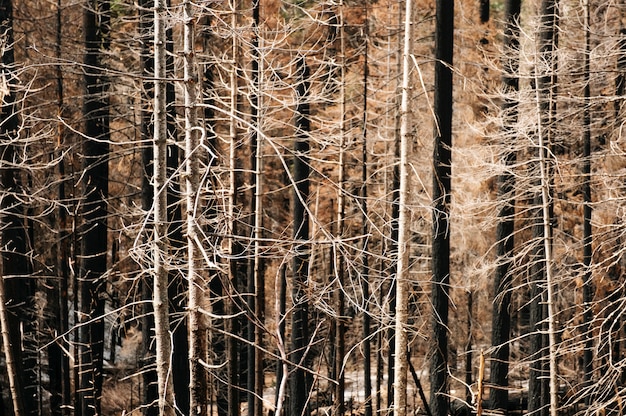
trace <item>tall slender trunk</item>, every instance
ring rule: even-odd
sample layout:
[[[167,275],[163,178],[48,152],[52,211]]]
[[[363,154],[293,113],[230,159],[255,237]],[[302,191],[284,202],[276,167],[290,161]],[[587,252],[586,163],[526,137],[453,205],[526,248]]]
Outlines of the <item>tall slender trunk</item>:
[[[447,416],[449,406],[447,373],[448,359],[448,303],[450,276],[450,222],[451,178],[452,116],[452,78],[454,15],[454,0],[436,0],[435,52],[435,91],[434,95],[435,127],[435,140],[433,158],[433,187],[432,191],[433,211],[432,268],[432,294],[433,316],[431,366],[430,372],[431,386],[430,406],[433,416]]]
[[[260,0],[253,0],[252,11],[253,36],[252,43],[252,60],[251,64],[252,74],[251,115],[251,123],[253,128],[251,132],[250,143],[251,155],[250,157],[252,178],[249,179],[253,186],[250,202],[250,206],[252,213],[252,238],[257,228],[254,223],[256,216],[256,176],[258,167],[256,166],[257,160],[256,156],[258,143],[259,101],[259,63],[260,55],[259,50],[258,27],[260,15]],[[246,385],[248,390],[247,394],[248,416],[254,416],[256,403],[255,390],[255,323],[253,317],[248,317],[247,322],[247,378]],[[252,256],[249,261],[247,281],[247,308],[249,312],[255,311],[256,304],[255,287],[255,269],[256,259]],[[253,245],[252,254],[254,257],[254,250],[255,246]]]
[[[407,415],[407,380],[409,359],[408,354],[408,317],[410,284],[408,263],[409,257],[410,228],[408,223],[409,161],[409,152],[411,144],[411,115],[409,107],[411,81],[410,83],[411,63],[410,58],[412,42],[412,0],[406,0],[404,31],[404,44],[402,56],[402,90],[400,112],[400,158],[398,235],[397,245],[398,255],[396,273],[396,298],[394,384],[394,416],[403,416]]]
[[[340,0],[338,18],[339,51],[338,56],[340,68],[339,75],[340,91],[339,95],[340,117],[338,152],[338,173],[337,210],[336,217],[338,246],[334,248],[334,262],[337,281],[336,300],[336,309],[337,317],[335,323],[335,355],[334,359],[336,383],[335,388],[335,411],[337,416],[343,416],[345,412],[345,378],[343,365],[345,353],[345,330],[344,311],[345,307],[344,280],[345,265],[344,258],[344,250],[341,244],[344,231],[345,201],[346,163],[346,114],[346,61],[344,17],[344,7],[343,0]]]
[[[537,43],[536,80],[537,130],[538,151],[537,170],[540,176],[536,180],[539,190],[534,198],[534,234],[536,245],[533,255],[532,279],[533,295],[531,309],[531,329],[534,330],[531,352],[533,359],[531,363],[531,376],[540,377],[540,379],[530,383],[529,388],[538,393],[541,400],[537,401],[533,396],[529,400],[529,409],[540,410],[541,414],[550,413],[555,416],[558,405],[558,394],[556,382],[556,353],[554,319],[552,261],[552,179],[553,165],[552,152],[556,106],[555,96],[557,88],[556,77],[557,66],[556,49],[558,45],[558,5],[556,0],[543,0],[541,6],[541,24]]]
[[[255,299],[255,315],[254,340],[255,349],[254,368],[254,389],[255,397],[254,416],[262,416],[263,412],[263,405],[262,401],[264,384],[264,355],[263,351],[264,345],[263,334],[264,334],[265,310],[265,289],[264,262],[262,257],[263,219],[263,207],[262,203],[263,189],[263,149],[261,137],[259,135],[256,147],[256,161],[254,165],[255,178],[255,182],[254,233],[254,264],[253,271],[254,275]]]
[[[201,307],[203,282],[200,275],[201,269],[200,237],[198,231],[198,205],[200,201],[199,187],[200,183],[200,172],[199,153],[201,149],[201,128],[198,122],[197,106],[199,81],[194,49],[195,45],[195,13],[194,6],[190,0],[183,1],[184,21],[184,44],[183,48],[184,66],[185,167],[186,233],[187,252],[188,308],[189,354],[189,407],[192,415],[207,416],[206,387],[206,375],[201,364],[206,354],[205,333],[199,309]]]
[[[107,227],[109,130],[107,82],[103,66],[103,53],[108,47],[109,13],[109,5],[108,1],[92,0],[84,12],[85,45],[86,49],[85,60],[86,67],[85,80],[87,92],[84,106],[86,138],[83,143],[83,171],[84,197],[81,214],[84,222],[84,230],[81,236],[79,278],[79,291],[80,325],[78,329],[79,343],[79,388],[78,397],[81,416],[100,415],[100,398],[102,387],[102,373],[104,342],[104,315],[106,283],[108,242]]]
[[[185,296],[188,291],[188,282],[182,272],[184,260],[178,260],[184,257],[186,246],[184,239],[184,224],[182,216],[181,197],[181,179],[177,172],[181,169],[180,149],[184,147],[178,140],[178,110],[176,104],[176,94],[174,82],[166,82],[165,92],[166,102],[166,126],[168,142],[166,147],[167,207],[167,232],[171,263],[168,267],[168,292],[170,313],[181,316],[186,314]],[[184,414],[189,414],[189,397],[190,391],[188,328],[188,319],[181,319],[177,324],[170,328],[172,335],[172,349],[171,366],[177,370],[172,373],[173,381],[173,392],[178,410]],[[166,51],[165,66],[166,78],[177,78],[174,59],[174,49],[173,28],[168,26],[165,33]],[[167,0],[166,4],[169,8],[172,0]]]
[[[521,0],[506,0],[505,9],[504,49],[502,60],[504,73],[503,79],[504,90],[507,95],[502,106],[504,113],[504,137],[502,163],[504,163],[504,172],[498,176],[498,200],[502,205],[498,213],[498,222],[496,228],[496,248],[497,264],[494,276],[494,294],[492,318],[492,345],[494,349],[491,355],[490,372],[491,385],[489,402],[492,409],[505,409],[508,405],[508,385],[511,321],[510,315],[511,293],[511,281],[510,268],[512,264],[514,245],[515,185],[515,177],[511,170],[517,159],[515,150],[510,151],[511,145],[510,140],[514,140],[517,120],[517,102],[513,95],[519,90],[518,70],[519,66],[519,24]]]
[[[56,338],[61,334],[65,334],[69,328],[68,315],[68,285],[69,277],[68,254],[67,207],[60,205],[57,214],[57,226],[59,237],[53,255],[56,259],[56,275],[47,285],[52,289],[48,290],[51,308],[50,321],[51,335],[57,339],[49,345],[48,350],[50,389],[50,405],[53,416],[59,416],[70,413],[68,407],[71,403],[69,357],[65,352],[69,347],[65,342],[65,337]],[[62,122],[57,122],[57,140],[54,158],[58,159],[58,172],[59,178],[58,197],[59,201],[66,201],[65,180],[65,159],[63,155],[65,142],[65,130]],[[59,62],[62,55],[62,9],[61,0],[57,0],[56,7],[56,36],[55,55]],[[63,74],[62,65],[58,64],[56,68],[57,103],[59,116],[63,117],[65,103],[63,83]]]
[[[542,225],[543,229],[542,238],[543,250],[544,258],[541,260],[545,263],[544,270],[545,275],[547,320],[549,365],[549,396],[550,412],[551,416],[558,416],[558,391],[556,345],[555,323],[554,286],[552,250],[551,210],[550,206],[552,202],[551,197],[549,172],[550,170],[547,152],[544,151],[545,144],[543,135],[540,131],[539,136],[540,159],[541,193]]]
[[[295,155],[293,166],[293,176],[295,183],[293,202],[293,214],[295,249],[293,268],[292,301],[293,302],[290,361],[297,366],[292,368],[292,373],[290,383],[290,416],[305,416],[309,413],[307,404],[310,388],[307,378],[308,357],[304,354],[309,342],[308,323],[308,302],[306,290],[309,268],[309,214],[306,206],[309,196],[309,177],[310,173],[309,156],[310,107],[309,102],[309,70],[304,56],[299,56],[297,60],[297,72],[298,76],[296,88],[297,94]]]
[[[230,111],[232,115],[229,121],[230,144],[229,151],[230,180],[229,184],[230,190],[228,209],[229,226],[231,231],[229,273],[230,286],[232,294],[229,300],[229,315],[235,315],[241,307],[238,291],[242,278],[245,274],[245,261],[242,257],[244,251],[243,246],[238,238],[240,231],[239,218],[235,218],[236,208],[239,203],[239,195],[241,184],[241,179],[238,154],[239,140],[236,115],[238,111],[239,101],[239,73],[240,69],[239,42],[238,36],[233,31],[232,40],[232,65],[230,69]],[[241,347],[237,337],[241,333],[242,317],[230,317],[228,323],[228,332],[233,335],[227,337],[228,378],[228,416],[236,416],[240,415],[240,370],[241,362],[239,354]],[[238,24],[239,0],[230,0],[231,18],[231,27],[236,28]]]
[[[583,140],[583,180],[582,189],[584,206],[583,207],[583,263],[584,267],[583,280],[583,324],[582,331],[585,341],[583,353],[583,387],[591,387],[593,374],[593,349],[594,343],[591,334],[591,328],[593,317],[592,303],[594,290],[592,280],[592,246],[593,238],[591,222],[592,218],[591,169],[591,111],[590,65],[591,43],[590,12],[589,0],[585,0],[583,4],[585,39],[585,49],[583,66],[584,88]],[[588,394],[585,398],[585,403],[589,405],[592,397]]]
[[[390,251],[395,254],[395,261],[390,272],[390,282],[388,291],[389,295],[388,306],[389,319],[395,322],[396,308],[397,263],[399,255],[398,236],[400,185],[400,165],[401,143],[401,114],[400,110],[402,93],[401,88],[401,77],[396,77],[397,82],[394,106],[395,115],[394,144],[394,161],[392,171],[392,197],[390,231]],[[387,356],[387,406],[390,410],[393,406],[394,394],[394,389],[393,382],[395,379],[394,369],[395,363],[395,326],[390,324],[387,330],[387,341],[388,345]],[[405,32],[398,30],[397,71],[397,73],[401,73],[404,60],[402,55],[404,46],[401,34]],[[398,9],[398,27],[403,27],[402,14]],[[402,3],[398,3],[399,10]]]
[[[141,328],[142,332],[142,344],[140,365],[142,377],[140,398],[144,416],[157,416],[159,411],[157,404],[158,400],[158,390],[155,357],[155,349],[153,333],[155,326],[152,304],[148,302],[153,299],[153,276],[147,274],[141,281],[141,297],[144,302],[142,308]],[[153,148],[150,141],[153,128],[151,112],[148,108],[154,97],[153,83],[149,81],[143,84],[145,94],[141,99],[147,101],[141,105],[141,130],[143,175],[142,179],[141,200],[143,213],[148,213],[152,209],[154,198],[153,186],[151,182],[154,174],[153,163]],[[154,0],[141,0],[140,17],[140,34],[143,38],[141,56],[142,67],[144,75],[152,75],[154,71],[154,58],[151,51],[150,42],[151,29],[154,21],[154,15],[149,9]]]
[[[167,5],[165,0],[155,0],[154,15],[154,54],[155,58],[154,71],[155,84],[154,93],[154,118],[153,151],[154,177],[153,182],[154,200],[153,205],[154,209],[153,258],[153,305],[155,322],[156,363],[158,386],[158,396],[159,412],[161,416],[174,415],[174,400],[171,361],[171,339],[169,319],[168,276],[167,264],[169,244],[168,237],[167,184],[167,124],[166,101],[166,36],[165,21],[167,14]]]
[[[369,33],[368,29],[369,21],[368,13],[369,9],[367,1],[363,6],[365,13],[365,19],[363,28],[365,45],[364,53],[363,76],[363,89],[362,146],[361,195],[362,229],[363,238],[362,247],[362,272],[361,283],[364,303],[363,306],[363,326],[362,330],[364,363],[363,364],[364,386],[364,416],[373,416],[372,399],[372,393],[371,372],[372,368],[371,351],[371,341],[370,286],[369,256],[368,237],[369,229],[367,196],[368,198],[368,156],[367,123],[369,122],[368,115],[368,85],[369,69],[368,65],[369,53]]]
[[[261,240],[263,236],[263,208],[262,204],[263,184],[263,144],[261,130],[262,87],[263,59],[260,50],[260,27],[261,21],[259,0],[255,0],[253,6],[253,26],[255,31],[252,46],[253,57],[252,62],[253,90],[252,101],[252,118],[253,130],[251,136],[251,170],[253,177],[251,181],[253,185],[252,189],[251,208],[253,215],[253,248],[250,272],[249,285],[250,301],[249,310],[254,312],[254,317],[249,319],[248,333],[250,342],[248,350],[248,416],[262,416],[263,408],[262,404],[264,377],[263,354],[263,324],[265,315],[264,276],[264,264],[261,254]]]
[[[228,366],[221,365],[227,360],[229,334],[226,333],[227,325],[226,315],[228,308],[235,305],[239,298],[229,299],[229,283],[214,265],[209,263],[206,271],[209,293],[205,298],[209,298],[212,311],[214,315],[207,324],[207,334],[213,363],[219,367],[209,373],[210,382],[207,386],[207,398],[214,398],[209,405],[208,414],[227,415],[229,411],[229,405]],[[207,97],[204,101],[204,117],[202,130],[205,134],[204,144],[207,154],[207,169],[211,174],[206,185],[212,188],[215,182],[212,178],[212,167],[219,153],[217,136],[214,128],[216,121],[215,109],[216,105],[213,92],[216,77],[215,66],[209,61],[204,65],[203,76],[203,88]],[[217,188],[209,194],[211,198],[204,209],[204,215],[208,220],[209,225],[203,232],[210,236],[215,235],[216,230],[212,225],[219,221],[221,212],[214,195]],[[204,44],[205,50],[211,55],[211,44],[214,40],[211,24],[212,13],[207,13],[203,22]],[[235,408],[230,410],[238,412]],[[236,96],[237,92],[232,93]]]

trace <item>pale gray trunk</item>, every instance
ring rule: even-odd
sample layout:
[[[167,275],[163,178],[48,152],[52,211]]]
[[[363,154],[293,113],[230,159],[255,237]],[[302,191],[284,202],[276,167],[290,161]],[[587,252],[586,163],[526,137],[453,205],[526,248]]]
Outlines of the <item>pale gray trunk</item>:
[[[551,201],[550,190],[550,181],[549,174],[550,168],[546,148],[547,144],[545,139],[541,121],[540,120],[538,132],[539,161],[541,185],[542,216],[544,256],[547,297],[547,312],[549,359],[549,380],[550,402],[550,416],[558,416],[558,390],[557,367],[557,352],[555,319],[554,288],[552,249],[551,239],[552,235],[552,230],[550,208]],[[539,96],[536,103],[540,103]]]
[[[405,416],[407,412],[408,335],[408,297],[410,289],[408,267],[408,244],[409,240],[408,231],[408,208],[409,170],[408,161],[411,139],[409,99],[410,83],[411,22],[412,16],[412,0],[406,0],[404,32],[404,44],[402,58],[402,91],[400,113],[401,120],[400,125],[400,178],[399,201],[398,238],[398,258],[396,280],[396,308],[395,331],[394,398],[394,416]]]
[[[258,107],[256,117],[257,122],[255,127],[257,131],[255,135],[256,141],[256,149],[254,166],[255,170],[254,221],[254,249],[253,274],[255,297],[255,318],[257,322],[254,328],[254,385],[253,389],[255,394],[254,407],[254,416],[263,416],[263,403],[262,403],[264,380],[264,373],[263,332],[265,312],[265,298],[264,291],[265,283],[262,254],[261,240],[263,236],[263,202],[262,198],[263,192],[263,150],[262,117],[263,102],[261,90],[263,85],[264,58],[263,47],[263,39],[260,35],[260,28],[256,25],[259,45],[257,76],[257,103]],[[256,17],[259,24],[260,17]],[[258,9],[255,13],[259,13]]]
[[[166,9],[166,0],[155,0],[154,23],[154,44],[155,58],[154,73],[155,79],[154,102],[154,141],[153,145],[154,159],[154,236],[153,257],[154,275],[153,306],[155,321],[156,362],[159,399],[159,412],[161,416],[175,414],[173,406],[173,386],[170,362],[171,358],[171,337],[169,325],[168,274],[166,264],[169,245],[167,235],[168,226],[167,221],[167,166],[166,162],[167,150],[166,97],[166,33],[165,29]]]
[[[200,275],[201,246],[197,227],[197,212],[199,200],[199,184],[200,180],[199,165],[199,152],[201,148],[201,128],[198,123],[197,107],[198,93],[198,74],[194,52],[195,34],[194,6],[191,1],[185,0],[183,4],[184,16],[184,44],[183,48],[184,64],[184,107],[185,129],[185,160],[186,238],[188,254],[187,264],[188,270],[188,311],[190,390],[190,415],[204,416],[207,414],[206,401],[206,378],[201,364],[205,354],[205,337],[199,311],[202,293],[201,287],[205,286]]]

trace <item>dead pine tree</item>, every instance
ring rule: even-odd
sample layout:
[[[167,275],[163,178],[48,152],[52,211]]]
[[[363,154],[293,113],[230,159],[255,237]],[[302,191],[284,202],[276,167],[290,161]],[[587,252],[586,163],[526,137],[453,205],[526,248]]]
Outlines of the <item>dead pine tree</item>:
[[[345,35],[344,4],[342,0],[338,4],[337,19],[331,19],[331,24],[335,23],[338,27],[333,29],[337,30],[339,69],[338,73],[340,114],[339,121],[337,199],[336,225],[337,229],[337,240],[341,242],[345,229],[345,222],[346,198],[345,194],[346,180],[346,94],[346,44]],[[337,317],[335,321],[334,372],[335,379],[334,404],[336,415],[343,416],[345,412],[345,385],[344,362],[346,346],[345,342],[346,325],[344,316],[345,304],[345,250],[339,242],[337,246],[333,246],[335,276],[337,283],[337,288],[335,294],[335,305]]]
[[[141,297],[143,301],[141,323],[142,339],[141,362],[140,360],[142,382],[140,395],[143,412],[143,416],[158,416],[158,394],[157,377],[155,363],[155,346],[153,340],[154,316],[152,307],[153,275],[147,274],[141,281]],[[154,199],[153,186],[151,182],[154,173],[153,166],[153,147],[150,141],[153,132],[152,113],[148,107],[148,103],[141,106],[141,124],[140,131],[144,143],[142,147],[142,166],[143,170],[141,194],[141,206],[144,213],[150,213]],[[153,42],[151,32],[154,15],[149,9],[154,0],[141,0],[140,4],[139,27],[140,35],[143,40],[141,54],[142,71],[145,76],[152,76],[154,72],[154,58],[150,46]],[[152,81],[143,81],[143,93],[142,99],[150,103],[154,100],[154,86]],[[148,243],[145,236],[143,243]]]
[[[409,158],[411,122],[409,102],[410,94],[410,72],[411,62],[410,57],[412,41],[412,0],[406,0],[404,31],[404,43],[402,57],[402,90],[400,110],[400,148],[399,197],[398,206],[399,210],[398,223],[398,258],[396,272],[396,291],[395,338],[394,389],[393,408],[394,416],[405,416],[407,412],[407,382],[409,358],[408,353],[408,331],[409,293],[410,289],[408,261],[409,233],[408,214],[409,180]]]
[[[309,215],[306,205],[309,197],[309,177],[310,173],[309,156],[310,146],[309,142],[310,122],[309,88],[310,90],[309,71],[306,61],[306,57],[301,55],[297,59],[297,73],[296,136],[293,167],[294,190],[293,195],[293,229],[295,244],[295,254],[293,262],[292,300],[293,304],[291,332],[291,350],[289,354],[289,360],[297,366],[292,367],[290,376],[289,403],[290,415],[297,416],[305,416],[309,414],[307,403],[310,389],[307,379],[307,369],[308,359],[305,353],[309,340],[308,324],[309,320],[308,301],[306,291],[306,281],[308,277],[309,265]]]
[[[498,177],[498,199],[501,206],[496,227],[496,249],[497,263],[494,274],[494,293],[492,317],[492,351],[490,366],[490,382],[494,387],[490,389],[489,405],[491,409],[506,409],[508,405],[508,388],[510,326],[511,280],[510,270],[513,259],[514,242],[515,190],[515,176],[511,170],[516,162],[517,156],[515,150],[511,149],[510,142],[515,140],[515,125],[517,121],[517,101],[514,96],[519,88],[519,24],[521,5],[521,0],[507,0],[505,4],[504,52],[501,62],[503,66],[503,81],[505,97],[502,106],[504,117],[503,137],[501,163],[504,164],[503,171]]]
[[[367,196],[368,198],[368,137],[367,133],[368,113],[368,79],[369,37],[368,24],[369,20],[368,15],[369,5],[366,1],[364,5],[365,19],[363,26],[364,42],[363,85],[362,148],[361,191],[360,195],[361,199],[362,227],[363,240],[362,245],[362,274],[361,287],[364,301],[363,308],[362,339],[363,337],[363,353],[364,361],[363,366],[365,407],[364,416],[372,416],[373,412],[372,384],[371,379],[372,375],[371,342],[372,337],[371,328],[370,301],[370,278],[368,244],[368,237],[369,229]]]
[[[83,199],[81,203],[82,210],[81,215],[84,225],[80,238],[80,259],[78,283],[79,313],[78,341],[79,345],[77,399],[76,410],[81,416],[100,415],[100,399],[102,388],[102,373],[104,342],[104,319],[108,244],[107,230],[108,190],[109,170],[108,165],[110,133],[109,128],[109,105],[107,95],[107,80],[103,66],[105,52],[108,47],[109,15],[109,5],[108,1],[92,0],[84,10],[85,61],[86,67],[84,78],[87,92],[83,106],[85,117],[85,137],[83,141]]]
[[[434,102],[435,122],[434,133],[435,137],[433,157],[432,222],[432,289],[431,299],[433,311],[432,316],[432,348],[430,366],[430,379],[431,385],[430,406],[433,416],[447,416],[449,407],[448,390],[448,306],[450,275],[450,219],[451,183],[452,114],[453,106],[452,93],[453,79],[452,66],[453,62],[454,0],[436,0],[435,53],[435,81]]]
[[[153,186],[153,195],[154,227],[152,252],[153,272],[153,301],[156,353],[156,361],[159,416],[171,416],[175,414],[173,406],[174,402],[173,385],[170,362],[172,349],[170,332],[169,311],[167,256],[169,247],[168,236],[167,187],[167,134],[166,91],[166,30],[165,21],[167,13],[167,5],[165,0],[155,0],[154,10],[154,115],[153,152],[153,167],[154,171]]]
[[[254,0],[252,11],[253,18],[252,61],[252,76],[251,117],[252,128],[250,140],[250,147],[251,181],[252,185],[250,202],[253,244],[248,273],[248,310],[255,314],[248,319],[248,398],[248,416],[262,416],[263,410],[262,398],[264,381],[263,326],[265,314],[265,295],[264,260],[262,256],[263,220],[263,157],[262,108],[263,63],[264,57],[261,52],[261,44],[263,40],[261,34],[261,0]]]
[[[67,332],[69,328],[68,289],[70,278],[68,218],[68,207],[64,204],[60,204],[55,219],[58,235],[57,243],[53,247],[52,258],[56,258],[56,274],[46,283],[49,309],[48,325],[51,336],[57,338],[54,342],[50,343],[47,349],[49,363],[48,368],[50,391],[50,405],[53,416],[60,416],[68,413],[71,402],[70,358],[66,351],[70,348],[64,337],[57,337]],[[57,0],[55,7],[55,42],[55,57],[59,63],[55,68],[56,74],[57,106],[60,117],[57,123],[55,156],[58,160],[57,169],[59,180],[57,191],[57,197],[59,201],[66,201],[66,173],[65,168],[66,158],[63,154],[67,148],[67,130],[61,120],[65,113],[64,70],[61,62],[63,41],[62,30],[63,7],[61,0]]]
[[[542,0],[540,14],[540,27],[537,44],[538,51],[535,66],[536,106],[538,125],[536,129],[537,156],[535,163],[538,176],[534,178],[536,189],[533,199],[533,228],[534,246],[532,254],[531,277],[531,332],[531,370],[529,384],[529,393],[528,412],[538,411],[542,415],[557,416],[558,400],[558,390],[556,370],[556,340],[554,316],[552,241],[553,213],[552,176],[554,169],[553,145],[556,114],[557,73],[557,60],[559,8],[557,0]]]
[[[243,310],[241,298],[238,293],[242,282],[247,278],[247,261],[243,258],[244,248],[241,238],[244,233],[240,220],[236,215],[240,201],[240,196],[243,180],[241,172],[239,148],[239,136],[238,121],[236,117],[230,117],[229,124],[229,165],[230,169],[229,180],[229,192],[228,213],[230,233],[229,246],[230,253],[229,270],[229,277],[231,294],[228,306],[230,315],[235,315],[239,310]],[[241,345],[238,339],[241,334],[244,321],[240,316],[231,316],[226,323],[226,330],[231,335],[226,338],[226,351],[228,363],[228,385],[227,389],[228,411],[228,416],[238,416],[240,412],[240,402],[243,373],[239,370],[242,366],[241,350],[248,347]],[[237,114],[240,104],[240,94],[239,90],[241,65],[240,38],[234,31],[231,41],[231,57],[232,61],[229,71],[230,95],[230,114]],[[229,0],[230,23],[233,28],[237,27],[239,14],[239,0]],[[205,42],[208,47],[209,39],[205,37]]]
[[[184,94],[185,142],[185,188],[187,263],[188,296],[187,300],[188,320],[189,372],[189,408],[192,415],[197,416],[207,416],[207,401],[206,397],[207,383],[206,375],[202,362],[206,354],[206,333],[202,320],[201,307],[202,289],[205,285],[201,276],[201,245],[198,221],[200,196],[200,163],[201,142],[203,130],[198,121],[198,110],[199,80],[194,48],[195,44],[195,6],[190,0],[184,0],[183,5],[183,15],[184,27],[183,32]]]
[[[591,158],[591,108],[590,62],[591,46],[590,7],[588,0],[584,0],[583,4],[585,40],[585,51],[583,61],[584,93],[583,134],[583,181],[582,185],[583,201],[583,263],[584,267],[583,282],[583,325],[582,330],[585,340],[582,367],[584,388],[592,385],[593,371],[594,340],[591,331],[594,314],[592,304],[594,291],[592,279],[593,248],[592,219]],[[585,405],[591,404],[591,396],[585,396]],[[620,47],[625,42],[621,38]]]

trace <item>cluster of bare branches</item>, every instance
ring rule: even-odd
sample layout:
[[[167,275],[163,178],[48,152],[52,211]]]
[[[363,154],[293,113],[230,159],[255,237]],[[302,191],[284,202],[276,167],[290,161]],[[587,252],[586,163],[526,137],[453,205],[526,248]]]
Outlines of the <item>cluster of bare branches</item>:
[[[623,100],[626,69],[623,4],[536,0],[523,9],[517,0],[494,4],[465,1],[233,0],[226,2],[93,0],[45,2],[0,0],[2,44],[0,197],[2,264],[0,324],[4,354],[1,398],[14,414],[89,415],[117,413],[220,415],[308,415],[316,411],[370,415],[420,413],[443,416],[462,407],[477,413],[519,410],[538,415],[620,413],[624,386],[624,352]]]

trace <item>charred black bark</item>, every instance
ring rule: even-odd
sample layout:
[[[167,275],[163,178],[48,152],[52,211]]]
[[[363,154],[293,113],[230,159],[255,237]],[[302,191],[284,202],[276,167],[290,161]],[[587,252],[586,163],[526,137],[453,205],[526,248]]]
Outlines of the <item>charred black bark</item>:
[[[104,341],[104,315],[107,265],[108,237],[107,231],[108,165],[110,132],[109,121],[108,83],[103,66],[103,52],[108,49],[109,25],[109,2],[94,0],[84,9],[85,57],[85,76],[86,96],[83,106],[85,121],[85,138],[83,144],[83,196],[82,209],[83,231],[80,237],[79,298],[79,325],[78,332],[79,350],[78,365],[79,389],[76,410],[81,416],[100,415],[100,399],[102,388],[102,372]]]
[[[591,118],[590,99],[591,95],[590,76],[591,34],[589,4],[586,4],[584,12],[586,24],[585,33],[584,80],[585,80],[584,95],[583,134],[583,178],[582,189],[584,206],[583,207],[583,263],[584,267],[583,280],[583,326],[582,330],[585,341],[583,353],[583,361],[582,366],[584,387],[591,386],[593,375],[593,352],[594,344],[591,330],[594,315],[592,305],[594,291],[591,270],[593,256],[592,213],[591,166]],[[623,94],[623,74],[626,64],[625,59],[626,55],[622,52],[618,59],[618,77],[622,77],[616,89],[617,94]],[[620,50],[623,51],[626,46],[626,42],[623,36],[620,40]],[[585,399],[585,404],[589,405],[592,399],[588,395]]]
[[[142,316],[140,322],[141,326],[142,338],[140,365],[142,378],[140,396],[143,416],[156,416],[160,413],[157,405],[158,399],[158,389],[156,367],[156,354],[153,334],[155,325],[152,304],[154,283],[151,274],[145,274],[141,282],[140,292],[142,301]],[[143,170],[141,194],[141,205],[144,213],[149,213],[153,205],[154,193],[151,181],[154,175],[153,163],[154,155],[152,144],[153,134],[152,113],[144,103],[141,112],[142,166]],[[142,44],[141,59],[144,76],[152,76],[154,72],[154,60],[150,46],[152,39],[151,29],[153,25],[152,0],[141,0],[139,33],[143,40]],[[146,103],[151,103],[154,99],[154,83],[146,80],[143,84],[144,94],[143,98]]]
[[[433,194],[432,287],[432,306],[433,304],[431,366],[430,371],[431,389],[430,406],[433,416],[447,416],[449,407],[447,371],[448,361],[448,305],[450,274],[450,231],[451,165],[452,131],[452,111],[453,107],[452,94],[453,81],[452,76],[454,17],[454,0],[436,0],[435,54],[435,85],[434,110],[436,118],[434,151],[433,156]]]
[[[488,0],[479,0],[479,13],[480,21],[481,23],[485,23],[489,22],[490,18],[490,1]]]
[[[369,269],[368,238],[364,237],[362,245],[362,281],[361,285],[363,294],[364,303],[362,335],[363,337],[363,354],[364,360],[363,364],[365,409],[364,416],[373,416],[372,397],[372,386],[371,379],[372,371],[371,348],[371,319],[369,307],[370,287],[369,276],[370,274]],[[365,13],[364,32],[364,40],[365,44],[363,74],[363,126],[362,151],[361,190],[362,234],[366,237],[369,233],[368,210],[367,198],[368,196],[368,151],[367,147],[368,143],[367,137],[368,109],[368,79],[369,75],[368,70],[369,47],[368,16],[369,6],[366,1],[364,8]]]
[[[309,342],[308,320],[308,301],[305,289],[309,271],[309,217],[306,205],[309,197],[309,180],[310,170],[308,153],[310,149],[309,139],[308,135],[310,130],[309,79],[309,73],[305,56],[300,56],[297,63],[298,77],[296,89],[298,98],[296,113],[296,136],[293,166],[293,176],[295,183],[293,202],[294,239],[296,244],[295,248],[296,252],[293,263],[292,301],[294,305],[292,315],[291,348],[289,358],[291,362],[299,366],[291,369],[289,404],[290,416],[305,416],[309,414],[307,403],[310,388],[307,375],[307,358],[305,351]]]
[[[529,398],[528,407],[529,413],[534,411],[543,416],[549,413],[549,383],[548,338],[545,321],[547,317],[546,268],[546,251],[544,242],[547,238],[549,245],[552,239],[551,227],[547,227],[547,236],[542,210],[545,202],[539,190],[534,197],[532,213],[534,246],[531,255],[530,283],[531,287],[530,324],[530,344],[531,364],[529,382]],[[555,146],[554,125],[556,115],[557,69],[556,49],[558,45],[558,0],[543,0],[541,6],[541,23],[538,44],[538,59],[536,85],[539,102],[538,108],[544,145],[538,152],[543,152],[542,159],[547,161],[548,191],[548,225],[553,219],[553,205],[551,188],[553,169],[550,156]],[[535,178],[536,185],[541,186],[541,178]]]
[[[504,409],[508,404],[508,382],[511,324],[510,309],[512,288],[510,270],[514,247],[515,185],[515,176],[511,170],[517,159],[516,152],[510,150],[509,140],[514,140],[517,117],[517,101],[511,97],[519,88],[519,80],[517,76],[519,65],[519,24],[521,0],[508,0],[505,5],[504,55],[502,61],[504,68],[503,82],[506,94],[509,94],[502,105],[505,119],[503,135],[505,140],[502,161],[505,170],[498,178],[498,199],[502,205],[498,213],[498,221],[496,231],[496,248],[497,264],[494,276],[494,296],[492,318],[492,345],[495,351],[491,354],[490,373],[490,382],[494,387],[490,389],[489,406],[493,409]]]

